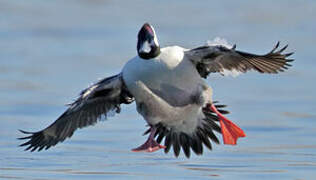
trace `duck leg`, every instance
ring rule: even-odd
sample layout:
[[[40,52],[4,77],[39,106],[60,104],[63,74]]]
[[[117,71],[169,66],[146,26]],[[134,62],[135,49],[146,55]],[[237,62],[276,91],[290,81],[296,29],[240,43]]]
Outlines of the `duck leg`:
[[[134,152],[139,152],[143,151],[148,152],[154,152],[160,149],[166,148],[167,147],[159,144],[159,142],[158,144],[154,138],[157,128],[153,126],[151,126],[150,130],[150,134],[146,142],[140,146],[131,150]]]
[[[208,104],[208,107],[215,113],[216,113],[220,121],[221,130],[224,144],[236,145],[238,137],[244,137],[246,136],[243,130],[231,121],[222,115],[216,108],[214,104]]]

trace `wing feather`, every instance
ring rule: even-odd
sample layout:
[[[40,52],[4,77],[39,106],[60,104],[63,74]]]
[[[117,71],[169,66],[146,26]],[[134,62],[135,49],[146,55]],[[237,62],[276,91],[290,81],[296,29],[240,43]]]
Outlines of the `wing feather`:
[[[220,45],[212,46],[204,46],[193,49],[186,51],[187,56],[196,66],[196,68],[202,77],[206,78],[210,72],[211,73],[218,72],[224,75],[228,71],[234,73],[244,73],[250,70],[254,70],[263,73],[274,73],[282,72],[292,65],[288,64],[294,60],[287,58],[294,53],[283,53],[289,45],[283,47],[278,50],[280,43],[278,42],[270,52],[266,54],[262,55],[258,55],[240,51],[235,50],[236,45],[232,48],[228,48]]]
[[[118,114],[120,111],[120,103],[128,104],[134,101],[134,99],[125,86],[121,74],[120,74],[104,79],[94,84],[81,92],[77,100],[70,104],[68,109],[53,123],[42,131],[34,132],[29,132],[21,130],[20,131],[25,134],[30,134],[30,136],[19,138],[20,140],[29,140],[19,146],[27,146],[25,150],[35,151],[36,150],[40,151],[43,149],[47,149],[55,145],[60,142],[63,142],[66,138],[70,138],[77,129],[92,125],[94,125],[103,115],[106,117],[110,111],[116,111]]]

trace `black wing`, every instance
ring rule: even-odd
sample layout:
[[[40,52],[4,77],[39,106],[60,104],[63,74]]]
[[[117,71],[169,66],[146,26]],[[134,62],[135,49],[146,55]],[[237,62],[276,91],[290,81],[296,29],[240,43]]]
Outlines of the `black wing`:
[[[28,141],[19,146],[28,146],[25,150],[33,151],[38,150],[47,149],[55,145],[60,142],[63,142],[66,138],[70,138],[73,134],[75,130],[91,125],[94,125],[101,117],[103,114],[106,118],[108,112],[113,111],[120,112],[120,103],[128,104],[134,101],[134,99],[125,86],[121,74],[120,74],[104,79],[92,85],[86,89],[81,92],[80,95],[76,101],[70,104],[68,109],[52,124],[43,130],[38,132],[28,132],[20,130],[21,132],[26,134],[30,134],[30,136],[18,138],[22,140],[27,139]]]
[[[293,53],[281,53],[289,46],[287,45],[282,48],[278,50],[279,46],[279,41],[274,48],[268,53],[264,55],[258,55],[240,51],[235,50],[236,46],[229,48],[222,46],[204,46],[193,49],[186,51],[187,57],[195,64],[197,69],[201,76],[201,77],[206,78],[209,73],[216,72],[223,74],[227,71],[240,73],[244,73],[249,70],[255,70],[261,73],[275,73],[282,72],[290,66],[289,62],[293,61],[293,59],[286,59]]]

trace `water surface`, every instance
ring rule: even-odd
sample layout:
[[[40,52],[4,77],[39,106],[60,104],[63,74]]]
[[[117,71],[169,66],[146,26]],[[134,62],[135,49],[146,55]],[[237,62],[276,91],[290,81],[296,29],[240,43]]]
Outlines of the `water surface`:
[[[0,179],[150,179],[160,179],[164,178],[180,179],[310,179],[316,176],[316,131],[315,60],[314,49],[316,40],[315,31],[316,3],[312,1],[266,1],[258,2],[248,0],[243,2],[227,1],[198,2],[192,1],[149,1],[141,0],[120,2],[96,0],[90,1],[41,1],[35,0],[23,1],[5,0],[0,2],[0,137]],[[193,155],[189,160],[181,154],[179,158],[175,158],[172,153],[165,154],[161,151],[149,154],[145,153],[134,153],[129,150],[144,142],[147,137],[141,136],[145,129],[145,121],[135,112],[135,105],[124,106],[122,113],[99,123],[95,126],[76,131],[72,138],[46,151],[35,153],[24,152],[16,138],[23,136],[16,129],[37,131],[52,123],[65,109],[64,104],[72,101],[81,90],[98,79],[118,73],[126,61],[136,54],[136,35],[143,22],[150,22],[155,26],[162,46],[178,44],[188,48],[193,48],[217,37],[221,37],[233,44],[237,43],[237,49],[261,54],[269,51],[278,40],[283,44],[289,44],[289,51],[295,51],[293,66],[290,70],[279,75],[264,75],[251,72],[236,78],[211,75],[207,81],[214,88],[216,100],[229,105],[228,109],[232,112],[228,117],[246,130],[247,138],[239,139],[238,146],[213,145],[213,151],[205,151],[202,157]]]

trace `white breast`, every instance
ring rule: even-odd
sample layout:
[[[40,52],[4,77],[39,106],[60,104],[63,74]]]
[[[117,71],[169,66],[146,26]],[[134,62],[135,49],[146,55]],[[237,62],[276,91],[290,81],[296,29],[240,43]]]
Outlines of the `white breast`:
[[[154,59],[146,60],[136,57],[127,62],[123,69],[123,77],[126,84],[129,89],[134,96],[138,93],[133,92],[133,84],[137,81],[142,81],[148,88],[156,90],[164,91],[163,88],[167,86],[171,88],[178,89],[182,90],[188,93],[192,93],[196,90],[197,84],[201,82],[201,78],[195,68],[191,62],[185,59],[184,54],[184,49],[180,47],[176,46],[172,46],[161,49],[161,54]]]

